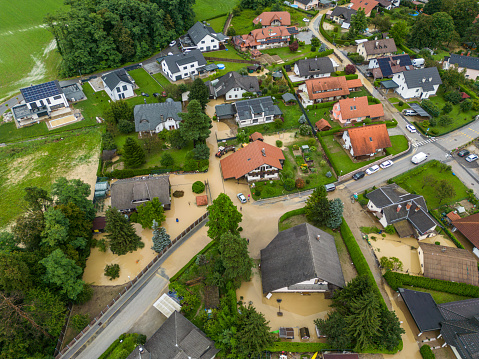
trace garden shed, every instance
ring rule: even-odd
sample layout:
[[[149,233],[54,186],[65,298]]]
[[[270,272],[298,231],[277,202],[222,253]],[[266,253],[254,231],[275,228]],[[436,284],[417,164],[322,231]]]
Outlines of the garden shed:
[[[282,339],[294,339],[294,329],[290,327],[280,327],[279,332],[279,338]]]
[[[310,153],[310,149],[308,145],[304,145],[300,147],[302,148],[301,149],[302,153]]]

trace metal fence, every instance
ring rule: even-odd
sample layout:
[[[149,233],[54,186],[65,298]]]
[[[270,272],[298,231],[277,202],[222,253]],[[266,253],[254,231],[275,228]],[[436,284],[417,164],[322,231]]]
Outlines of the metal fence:
[[[209,216],[209,212],[206,212],[170,242],[172,243],[166,247],[156,256],[153,259],[138,275],[129,282],[128,282],[123,290],[119,292],[117,296],[102,310],[100,314],[91,321],[71,342],[66,345],[64,349],[60,351],[55,349],[55,353],[60,352],[54,359],[59,359],[74,345],[80,340],[82,336],[86,333],[96,324],[101,325],[102,323],[100,320],[103,315],[136,283],[159,259],[169,251],[171,247],[181,240],[192,230],[201,223]],[[61,347],[61,341],[57,346],[58,349]],[[66,331],[66,326],[63,331]]]

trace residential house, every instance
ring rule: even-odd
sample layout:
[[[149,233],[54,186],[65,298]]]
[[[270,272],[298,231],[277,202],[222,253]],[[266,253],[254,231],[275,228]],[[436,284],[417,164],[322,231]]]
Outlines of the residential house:
[[[252,30],[248,35],[240,35],[233,37],[233,43],[237,49],[243,50],[250,49],[255,49],[259,50],[264,49],[278,47],[287,46],[290,40],[290,38],[299,32],[295,26],[290,27],[284,26],[270,26],[264,28]]]
[[[164,175],[162,176],[153,176],[122,179],[118,180],[111,185],[111,206],[119,210],[124,213],[135,211],[138,206],[148,202],[157,197],[167,211],[171,208],[170,186],[169,175]]]
[[[37,85],[32,85],[28,87],[20,89],[22,95],[25,103],[20,104],[12,107],[13,116],[20,126],[30,123],[36,122],[43,117],[50,116],[53,111],[63,108],[69,108],[69,104],[67,99],[60,86],[59,82],[56,80]]]
[[[253,20],[253,24],[258,25],[256,24],[261,24],[263,28],[271,26],[291,26],[291,14],[287,11],[276,11],[274,12],[264,12],[259,15]]]
[[[473,251],[474,253],[478,253],[479,245],[479,213],[477,213],[472,215],[458,219],[452,220],[452,224],[460,233],[466,237],[468,241],[472,243],[475,248]]]
[[[450,224],[455,221],[461,219],[460,215],[456,212],[458,211],[452,211],[448,213],[447,214],[445,220]]]
[[[397,50],[395,43],[393,38],[388,38],[386,39],[381,39],[368,41],[360,43],[357,47],[357,52],[363,57],[366,62],[372,59],[372,58],[388,56],[392,56]]]
[[[231,71],[217,79],[205,83],[209,90],[210,94],[210,98],[215,99],[224,96],[225,100],[241,99],[245,92],[257,93],[260,91],[258,79],[254,76],[243,76],[236,72]]]
[[[218,119],[234,118],[236,121],[239,127],[241,127],[272,122],[277,118],[282,115],[282,112],[277,105],[274,104],[271,96],[263,97],[239,101],[231,104],[223,104],[215,106],[216,115]]]
[[[443,64],[443,68],[447,70],[451,67],[456,67],[459,72],[465,71],[465,77],[475,81],[479,76],[479,58],[477,57],[468,56],[453,54],[451,56],[445,58]]]
[[[439,87],[442,83],[437,67],[417,69],[413,71],[406,71],[394,74],[392,79],[398,86],[395,90],[399,95],[405,99],[416,98],[425,99],[435,95]]]
[[[391,184],[379,188],[370,192],[365,195],[369,200],[367,206],[368,210],[376,216],[383,227],[387,227],[389,225],[393,225],[401,238],[412,236],[419,240],[434,236],[437,234],[435,230],[437,224],[435,220],[430,216],[423,196],[415,194],[411,194],[395,184]]]
[[[182,119],[179,115],[182,109],[181,102],[168,98],[165,102],[161,103],[140,104],[134,107],[134,112],[135,130],[136,132],[153,134],[152,133],[160,133],[163,129],[170,130],[178,129]]]
[[[220,45],[224,43],[228,39],[221,33],[216,33],[213,28],[204,24],[200,22],[196,22],[188,31],[186,35],[185,35],[180,38],[180,42],[183,48],[192,50],[196,48],[202,52],[213,51],[220,49]]]
[[[369,70],[371,68],[374,79],[392,78],[394,74],[401,72],[412,70],[414,69],[413,65],[410,58],[408,54],[404,54],[402,55],[398,55],[382,57],[374,58],[370,60],[369,65]]]
[[[345,7],[338,6],[334,8],[329,16],[335,22],[341,25],[345,28],[349,28],[351,21],[351,16],[356,14],[356,10],[355,10]]]
[[[294,64],[293,71],[296,76],[299,77],[298,81],[313,78],[330,77],[331,73],[335,71],[335,67],[340,66],[329,57],[320,57],[318,58],[311,58],[307,59],[299,60]]]
[[[249,182],[279,179],[279,173],[282,169],[285,158],[281,149],[258,140],[257,140],[238,150],[225,158],[221,159],[220,164],[223,177],[225,180],[230,178],[239,179],[244,177]]]
[[[395,6],[392,1],[388,0],[377,0],[378,4],[378,8],[379,6],[386,9],[386,10],[390,10]]]
[[[448,247],[440,245],[425,243],[420,242],[418,250],[419,261],[421,268],[421,272],[425,277],[452,282],[456,282],[470,284],[476,286],[478,285],[478,273],[477,258],[471,253],[468,250],[454,247]]]
[[[331,129],[331,126],[327,120],[323,119],[321,119],[315,123],[315,129],[318,131],[326,131]]]
[[[294,5],[295,5],[299,6],[297,7],[304,10],[310,10],[318,8],[319,4],[320,4],[320,0],[294,0]]]
[[[161,65],[163,73],[172,81],[175,81],[188,78],[191,78],[199,74],[199,69],[205,66],[207,62],[206,61],[201,51],[197,49],[188,52],[164,57],[161,61]]]
[[[346,76],[342,76],[338,77],[329,77],[306,80],[305,83],[298,87],[298,94],[301,99],[304,107],[316,103],[336,101],[347,96],[352,92],[360,90],[362,86],[362,83],[360,79],[346,80]]]
[[[352,0],[351,3],[351,9],[358,11],[360,8],[364,10],[366,17],[370,17],[372,11],[375,7],[379,5],[379,2],[375,0]]]
[[[138,345],[126,359],[185,359],[189,358],[194,359],[214,359],[219,350],[215,347],[215,343],[210,339],[199,329],[179,312],[175,310],[166,320],[156,332],[148,339],[144,345]]]
[[[343,132],[342,140],[344,144],[343,147],[349,151],[352,157],[356,159],[368,159],[377,154],[382,153],[384,149],[392,146],[389,136],[387,128],[385,124],[381,124],[377,125],[374,125],[351,128]]]
[[[119,69],[106,74],[101,77],[104,87],[105,91],[112,100],[115,101],[135,96],[134,89],[134,82],[127,73],[125,69]]]
[[[252,133],[249,137],[250,142],[253,142],[257,140],[262,141],[264,141],[263,135],[259,132],[256,132]]]
[[[332,119],[338,121],[343,126],[363,121],[364,119],[369,118],[374,120],[379,119],[384,116],[384,112],[382,104],[369,105],[367,96],[362,96],[364,97],[348,98],[340,100],[333,106],[332,115]]]
[[[331,292],[345,286],[345,282],[334,238],[331,234],[325,232],[307,223],[304,223],[285,230],[278,233],[272,241],[261,251],[261,275],[263,294],[278,292],[291,293]]]

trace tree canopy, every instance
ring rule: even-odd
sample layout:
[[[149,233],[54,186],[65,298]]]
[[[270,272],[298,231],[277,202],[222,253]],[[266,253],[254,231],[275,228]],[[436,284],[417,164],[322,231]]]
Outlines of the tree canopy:
[[[254,265],[253,261],[249,256],[247,239],[242,238],[238,235],[235,235],[231,233],[224,233],[220,236],[219,243],[220,258],[224,267],[225,267],[225,271],[223,275],[226,281],[231,281],[237,289],[241,286],[241,282],[248,282],[251,278],[252,272],[252,268]]]
[[[321,185],[315,189],[311,195],[307,200],[305,206],[305,212],[307,219],[315,225],[318,226],[324,225],[329,218],[329,204],[325,187]]]
[[[115,254],[119,255],[123,255],[129,252],[132,252],[144,246],[143,242],[141,242],[141,238],[137,235],[133,226],[123,214],[113,207],[109,207],[105,214],[106,222],[105,231],[109,233],[105,236],[108,238],[110,250]]]
[[[202,109],[204,110],[206,106],[206,103],[209,102],[209,90],[205,83],[199,78],[196,78],[191,86],[188,98],[188,101],[197,100],[200,104]]]
[[[226,194],[220,193],[217,198],[213,201],[212,205],[208,206],[209,219],[206,225],[208,228],[208,235],[211,239],[218,240],[222,234],[229,233],[235,235],[239,235],[239,224],[242,220],[242,215],[237,208]]]
[[[143,228],[152,228],[154,220],[160,225],[165,219],[164,208],[161,203],[157,197],[155,197],[150,201],[143,204],[137,207],[138,217],[137,222],[141,224]]]
[[[185,140],[190,141],[198,141],[202,142],[206,140],[209,136],[211,131],[210,130],[212,127],[211,120],[208,115],[203,112],[200,102],[196,100],[193,100],[189,102],[186,113],[180,113],[179,115],[182,119],[181,125],[179,130],[181,135]]]
[[[145,155],[144,151],[138,143],[132,137],[127,137],[126,141],[123,147],[123,159],[127,167],[135,168],[141,166],[145,161]]]
[[[67,180],[66,178],[60,177],[53,183],[51,194],[55,199],[55,203],[65,205],[69,203],[73,203],[85,213],[86,218],[93,220],[95,216],[95,211],[92,200],[87,199],[91,192],[90,185],[78,179]]]

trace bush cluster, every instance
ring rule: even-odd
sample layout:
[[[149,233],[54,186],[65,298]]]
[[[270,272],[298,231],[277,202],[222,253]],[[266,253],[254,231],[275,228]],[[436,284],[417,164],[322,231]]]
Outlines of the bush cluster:
[[[192,190],[193,192],[198,194],[203,192],[205,190],[205,186],[203,182],[201,181],[195,181],[192,186]]]
[[[432,351],[430,346],[428,345],[423,345],[420,349],[420,353],[422,357],[422,358],[427,359],[435,359],[435,355]]]

